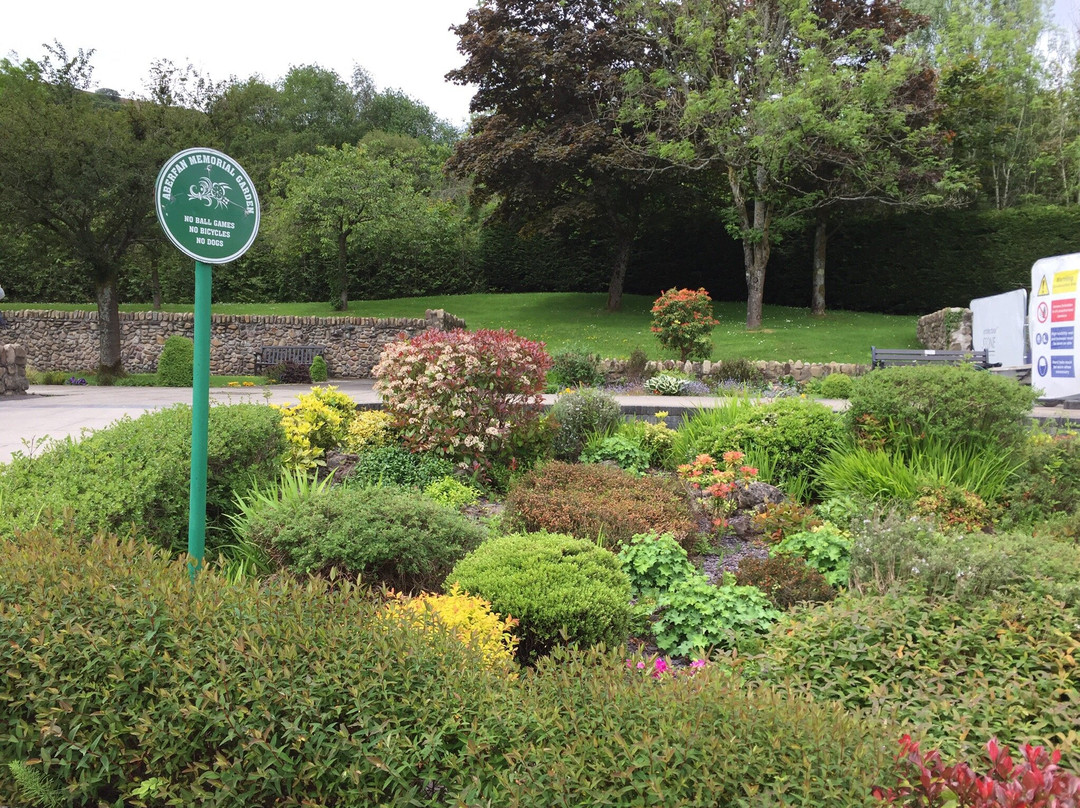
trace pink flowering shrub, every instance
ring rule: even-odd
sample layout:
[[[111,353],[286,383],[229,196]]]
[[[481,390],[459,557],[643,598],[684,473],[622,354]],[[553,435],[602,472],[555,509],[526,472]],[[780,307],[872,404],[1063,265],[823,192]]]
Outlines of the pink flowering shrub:
[[[449,332],[427,331],[415,337],[387,345],[373,371],[386,410],[393,415],[404,444],[413,451],[432,451],[477,470],[487,469],[496,462],[514,468],[531,440],[538,434],[545,378],[552,361],[543,344],[518,337],[511,331],[457,329]]]
[[[699,670],[708,665],[708,660],[701,658],[694,659],[689,666],[680,668],[668,663],[663,656],[657,656],[652,663],[650,676],[655,679],[691,677]],[[647,671],[651,668],[646,661],[640,660],[626,659],[626,668]]]
[[[737,508],[737,496],[739,489],[754,481],[759,469],[742,463],[745,456],[741,451],[727,451],[722,456],[722,468],[709,454],[700,454],[690,463],[677,466],[677,474],[700,496],[704,497],[704,504],[714,517],[714,524],[722,528],[726,523],[726,517]]]
[[[1049,753],[1042,747],[1022,746],[1023,759],[1016,764],[1006,749],[993,738],[986,744],[991,768],[987,775],[977,774],[966,762],[945,767],[937,750],[923,753],[909,735],[904,735],[900,742],[901,749],[896,758],[896,787],[878,787],[873,790],[875,798],[888,805],[927,808],[950,806],[957,808],[1077,808],[1080,804],[1080,777],[1058,767],[1060,751]]]
[[[711,299],[704,287],[697,290],[671,288],[655,301],[651,310],[652,318],[651,329],[663,346],[679,352],[681,362],[690,359],[708,359],[712,352],[711,330],[720,322],[714,318]]]

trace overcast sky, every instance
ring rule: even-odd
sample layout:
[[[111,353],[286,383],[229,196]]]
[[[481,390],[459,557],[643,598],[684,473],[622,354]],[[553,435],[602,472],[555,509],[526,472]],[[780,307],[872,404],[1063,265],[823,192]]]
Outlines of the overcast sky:
[[[128,97],[145,94],[144,83],[152,61],[165,57],[182,67],[189,62],[215,80],[259,74],[270,82],[283,77],[291,66],[315,64],[335,71],[347,81],[356,63],[369,71],[379,89],[397,88],[428,106],[439,116],[459,125],[467,121],[471,89],[444,82],[444,73],[464,64],[449,26],[462,22],[477,0],[353,0],[344,3],[309,0],[288,3],[241,0],[206,3],[134,2],[130,0],[10,0],[0,15],[0,55],[38,59],[45,53],[42,44],[59,40],[71,55],[80,49],[96,49],[92,59],[94,87],[109,87]]]
[[[397,88],[430,107],[436,114],[459,126],[467,121],[471,89],[444,82],[446,72],[464,63],[449,26],[462,22],[477,0],[353,0],[344,3],[309,0],[288,4],[247,0],[201,4],[138,2],[131,0],[9,0],[0,19],[0,56],[15,51],[20,58],[41,58],[44,44],[59,40],[70,54],[93,47],[94,87],[109,87],[128,97],[142,94],[150,63],[166,57],[182,68],[189,62],[218,82],[232,76],[242,79],[258,74],[270,82],[282,78],[291,66],[314,64],[333,70],[348,81],[355,63],[370,71],[379,89]],[[1055,20],[1073,31],[1080,25],[1080,0],[1055,0]]]

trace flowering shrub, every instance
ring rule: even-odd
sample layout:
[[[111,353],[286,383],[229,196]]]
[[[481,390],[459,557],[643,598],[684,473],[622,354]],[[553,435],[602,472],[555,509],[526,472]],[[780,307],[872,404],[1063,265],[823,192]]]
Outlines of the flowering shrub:
[[[680,478],[688,482],[692,489],[704,493],[706,506],[716,516],[715,523],[722,526],[727,515],[737,508],[736,494],[740,486],[744,486],[756,478],[758,470],[741,462],[745,456],[741,451],[730,451],[723,454],[724,467],[720,468],[716,462],[710,455],[704,454],[698,455],[691,463],[683,464],[677,467],[677,473]]]
[[[537,434],[546,372],[552,363],[542,344],[519,337],[511,331],[457,329],[449,332],[428,331],[415,337],[387,345],[373,372],[386,409],[394,416],[404,444],[414,451],[432,451],[479,470],[498,462],[513,468],[529,455],[528,437]]]
[[[455,637],[480,651],[485,661],[493,667],[507,665],[513,661],[518,641],[511,631],[519,622],[510,616],[504,618],[492,611],[491,603],[483,598],[470,595],[454,584],[445,595],[424,593],[414,598],[398,596],[386,607],[386,615],[413,627],[432,629],[432,621],[446,627]]]
[[[711,299],[704,288],[695,290],[673,288],[666,291],[655,301],[651,311],[653,315],[651,329],[663,346],[678,351],[682,361],[695,358],[708,359],[712,352],[711,330],[720,322],[713,317]]]
[[[708,660],[701,658],[693,660],[688,667],[677,667],[671,664],[661,656],[657,656],[651,666],[644,660],[626,659],[627,669],[645,671],[651,667],[651,676],[655,679],[675,678],[692,676],[699,670],[708,665]]]
[[[922,753],[918,744],[905,734],[900,741],[900,752],[896,758],[896,787],[877,787],[872,792],[877,799],[888,805],[970,808],[1076,808],[1080,803],[1080,777],[1058,767],[1060,751],[1049,753],[1042,747],[1022,746],[1023,761],[1015,763],[1006,749],[993,738],[986,745],[991,768],[987,775],[979,775],[965,762],[945,767],[937,751]]]

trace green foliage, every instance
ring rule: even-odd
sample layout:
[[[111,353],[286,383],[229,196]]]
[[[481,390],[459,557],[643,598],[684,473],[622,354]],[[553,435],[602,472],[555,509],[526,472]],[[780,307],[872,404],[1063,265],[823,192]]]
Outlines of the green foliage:
[[[8,767],[22,797],[34,805],[43,808],[61,808],[66,802],[63,789],[37,769],[32,768],[26,764],[18,761],[9,761]]]
[[[473,504],[479,500],[480,492],[475,488],[460,481],[452,476],[445,476],[428,484],[424,489],[425,496],[448,507],[458,510],[465,506]]]
[[[281,496],[276,503],[260,502],[258,509],[247,508],[241,539],[263,548],[277,563],[298,574],[327,574],[333,568],[346,575],[362,575],[366,581],[382,583],[399,590],[412,591],[439,586],[454,563],[485,540],[486,531],[465,517],[440,504],[403,489],[386,485],[375,487],[348,486],[335,488],[311,487],[300,496]]]
[[[774,555],[799,557],[804,558],[808,565],[822,574],[829,585],[836,587],[846,587],[849,579],[852,548],[852,537],[831,523],[827,522],[808,530],[787,535],[770,550]]]
[[[630,581],[631,593],[634,598],[655,599],[661,594],[698,574],[696,567],[689,561],[686,551],[669,532],[662,535],[648,533],[634,535],[629,541],[622,544],[618,553],[618,558]]]
[[[513,678],[447,632],[426,625],[422,631],[379,617],[383,609],[348,581],[297,581],[288,576],[230,586],[209,568],[192,585],[183,561],[170,562],[138,543],[96,539],[86,546],[41,532],[18,546],[0,540],[0,666],[6,674],[0,681],[0,732],[11,760],[41,759],[43,772],[68,787],[74,805],[171,802],[180,805],[427,805],[492,805],[541,808],[559,804],[728,805],[786,804],[841,808],[870,805],[870,789],[890,766],[892,727],[868,722],[826,702],[814,703],[790,688],[750,687],[711,664],[685,680],[663,681],[627,675],[624,646],[602,651],[559,650]],[[0,775],[0,800],[19,806],[11,781]]]
[[[823,398],[836,399],[849,399],[854,391],[854,380],[848,375],[841,373],[831,373],[819,380],[812,388],[812,393]]]
[[[343,446],[346,451],[354,453],[361,453],[370,449],[388,445],[392,438],[394,417],[383,410],[362,410],[357,412],[348,423],[347,432]]]
[[[993,735],[1006,744],[1031,743],[1062,749],[1064,767],[1075,768],[1080,715],[1075,706],[1080,688],[1080,669],[1074,657],[1080,646],[1080,634],[1075,617],[1063,621],[1060,602],[1014,590],[1002,598],[972,600],[961,605],[949,598],[930,600],[912,594],[840,598],[817,609],[781,618],[761,645],[763,656],[743,671],[748,678],[788,682],[819,699],[866,711],[871,718],[895,718],[910,732],[942,747],[947,753],[971,756]]]
[[[995,444],[952,443],[943,438],[929,437],[916,442],[907,449],[882,450],[863,446],[837,445],[820,464],[817,478],[820,489],[830,497],[849,497],[876,502],[913,502],[924,488],[950,487],[978,495],[986,502],[994,502],[1003,496],[1008,483],[1019,463],[1011,447]]]
[[[553,461],[527,473],[513,482],[505,503],[505,515],[510,525],[517,530],[569,533],[579,538],[602,542],[613,547],[639,533],[652,532],[670,532],[683,546],[692,546],[696,537],[695,527],[684,492],[672,481],[654,477],[635,477],[620,469],[602,465],[578,465]]]
[[[568,388],[595,387],[604,383],[604,375],[600,372],[598,359],[595,355],[577,350],[569,349],[552,354],[552,367],[547,376],[547,392],[558,393]]]
[[[310,380],[314,383],[321,383],[327,381],[328,377],[328,369],[325,359],[321,356],[317,355],[312,362],[309,371]]]
[[[648,391],[657,395],[676,396],[683,395],[688,384],[688,380],[669,373],[663,373],[653,376],[644,382],[643,387]]]
[[[414,453],[400,446],[388,445],[369,449],[361,453],[351,475],[351,481],[363,485],[393,485],[423,489],[434,482],[452,474],[454,470],[453,464],[448,460],[428,453]]]
[[[621,407],[613,396],[598,390],[584,389],[560,395],[550,411],[549,417],[558,425],[552,440],[552,454],[558,460],[577,461],[588,437],[593,432],[610,432],[622,421]]]
[[[762,591],[777,608],[785,610],[804,603],[824,603],[836,598],[836,590],[831,587],[821,572],[809,565],[803,558],[782,555],[763,559],[751,557],[742,560],[736,572],[736,580],[739,585],[756,587]]]
[[[713,317],[712,301],[704,287],[697,290],[670,288],[653,303],[651,329],[664,347],[679,352],[681,362],[690,359],[709,359],[713,349],[711,330],[720,322]]]
[[[657,610],[659,615],[652,627],[657,646],[663,653],[685,657],[719,647],[729,647],[735,644],[741,635],[766,630],[771,622],[778,618],[779,614],[762,591],[754,586],[742,586],[732,583],[714,587],[701,573],[693,575],[657,596]]]
[[[80,440],[55,441],[38,457],[18,457],[0,469],[0,494],[4,507],[0,522],[6,529],[27,527],[38,522],[54,526],[67,523],[80,535],[89,536],[100,530],[126,532],[133,523],[142,536],[162,547],[184,550],[187,544],[190,473],[191,409],[186,406],[177,406],[133,419],[125,418]],[[215,551],[224,517],[233,511],[235,493],[247,491],[253,483],[277,478],[284,441],[277,413],[269,407],[243,404],[210,407],[209,415],[207,514],[209,551]]]
[[[323,464],[322,458],[326,450],[346,443],[349,424],[356,414],[356,403],[347,395],[338,391],[336,387],[330,386],[325,388],[313,387],[309,393],[299,395],[297,405],[271,405],[281,413],[281,421],[290,450],[283,463],[289,468],[301,471]]]
[[[179,335],[174,335],[167,338],[158,361],[157,374],[157,383],[162,386],[173,387],[190,387],[193,383],[193,364],[194,348],[192,340]]]
[[[582,463],[597,463],[612,462],[625,471],[637,475],[644,473],[650,466],[650,453],[630,437],[619,431],[609,435],[594,432],[587,441],[580,458]]]
[[[1075,511],[1080,500],[1080,436],[1072,433],[1064,433],[1051,436],[1037,434],[1024,445],[1021,454],[1022,462],[1005,495],[1008,505],[1005,520],[1008,524],[1030,524],[1053,515]]]
[[[725,381],[733,381],[749,386],[758,386],[764,382],[764,376],[760,368],[753,362],[745,358],[724,359],[720,364],[719,378]]]
[[[591,543],[565,535],[543,532],[511,535],[490,539],[456,565],[446,580],[446,589],[456,584],[469,593],[488,599],[497,613],[511,616],[519,621],[519,659],[526,662],[548,653],[556,646],[565,643],[587,646],[602,642],[610,647],[621,646],[626,640],[630,618],[630,585],[613,554]]]
[[[856,378],[845,419],[858,440],[865,445],[875,445],[912,455],[918,451],[916,444],[924,440],[965,447],[999,446],[1009,448],[1021,446],[1026,438],[1026,422],[1035,398],[1034,390],[1007,378],[977,370],[969,366],[927,366],[887,367]]]

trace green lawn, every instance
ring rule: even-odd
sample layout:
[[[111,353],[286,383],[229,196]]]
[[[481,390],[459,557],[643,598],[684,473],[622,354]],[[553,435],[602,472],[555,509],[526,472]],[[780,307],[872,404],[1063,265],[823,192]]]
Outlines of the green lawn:
[[[649,329],[651,296],[626,295],[621,312],[606,312],[606,294],[555,293],[481,294],[351,302],[346,314],[354,316],[389,317],[422,317],[425,309],[443,309],[464,319],[470,328],[512,328],[520,335],[546,342],[551,352],[576,347],[606,357],[626,357],[638,346],[654,359],[675,357],[662,349]],[[812,317],[805,309],[765,306],[763,330],[756,332],[745,331],[745,304],[720,302],[713,307],[721,323],[713,332],[714,360],[730,359],[827,361],[869,363],[871,345],[893,348],[917,348],[916,317],[838,311],[821,318]],[[220,314],[268,314],[302,316],[341,316],[327,303],[282,303],[274,304],[214,304],[213,311]],[[7,303],[0,308],[93,309],[92,305]],[[163,307],[167,312],[193,311],[190,304],[170,304]],[[149,304],[125,304],[122,311],[149,311]]]

